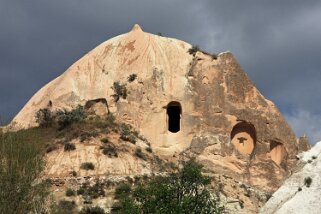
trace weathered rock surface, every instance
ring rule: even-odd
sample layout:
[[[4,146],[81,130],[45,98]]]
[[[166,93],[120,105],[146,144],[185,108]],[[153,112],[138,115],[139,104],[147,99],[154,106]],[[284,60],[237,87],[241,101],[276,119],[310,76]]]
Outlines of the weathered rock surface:
[[[151,143],[154,153],[163,159],[175,162],[181,155],[194,156],[203,163],[209,172],[224,175],[263,191],[272,192],[276,190],[290,173],[297,161],[295,155],[309,147],[307,142],[303,140],[298,141],[295,135],[274,104],[265,98],[256,88],[230,52],[221,53],[216,57],[200,51],[190,54],[189,50],[192,46],[185,42],[175,39],[163,37],[143,32],[136,24],[130,32],[108,40],[91,51],[75,63],[64,73],[37,92],[14,119],[10,127],[16,129],[37,126],[35,115],[40,108],[48,108],[53,111],[60,109],[70,109],[80,105],[87,106],[88,110],[102,116],[110,111],[121,121],[132,125]],[[69,157],[57,151],[49,156],[50,167],[49,172],[54,175],[61,175],[59,168],[62,164],[64,169],[75,167],[80,167],[78,163],[91,159],[104,166],[93,172],[98,174],[127,172],[134,173],[143,171],[142,166],[133,161],[123,164],[107,160],[95,154],[95,149],[89,146],[78,151],[72,151]],[[114,98],[113,83],[118,82],[126,85],[128,94],[126,99],[120,98],[117,102]],[[128,81],[130,74],[137,74],[137,79]],[[126,169],[127,165],[132,170]]]
[[[321,142],[319,142],[310,150],[298,156],[301,160],[301,164],[305,164],[304,167],[293,173],[273,195],[263,208],[261,209],[261,213],[268,214],[272,213],[283,214],[289,213],[298,214],[304,213],[311,214],[316,214],[320,213],[321,209],[321,188],[320,190],[321,182],[320,178],[321,172]]]

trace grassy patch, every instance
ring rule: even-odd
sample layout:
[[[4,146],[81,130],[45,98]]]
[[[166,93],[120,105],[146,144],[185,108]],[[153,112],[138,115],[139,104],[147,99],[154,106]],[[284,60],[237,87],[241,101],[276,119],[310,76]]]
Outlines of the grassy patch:
[[[0,213],[12,213],[13,211],[18,214],[23,213],[36,212],[41,213],[44,209],[44,203],[49,192],[48,191],[49,184],[46,182],[35,182],[44,168],[44,163],[43,156],[45,153],[45,143],[48,139],[43,136],[39,129],[30,129],[26,130],[10,133],[0,134]]]
[[[139,158],[145,160],[146,160],[146,157],[144,153],[143,153],[141,148],[136,148],[134,155]]]

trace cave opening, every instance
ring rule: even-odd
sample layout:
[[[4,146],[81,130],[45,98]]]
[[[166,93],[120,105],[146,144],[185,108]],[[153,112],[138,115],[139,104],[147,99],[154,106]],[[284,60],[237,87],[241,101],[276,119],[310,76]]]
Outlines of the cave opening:
[[[231,142],[234,146],[240,153],[249,155],[253,152],[256,142],[256,134],[255,127],[251,124],[244,121],[235,125],[232,130],[231,135]]]
[[[168,125],[168,131],[173,132],[171,133],[176,133],[180,131],[181,125],[181,117],[182,109],[180,103],[178,102],[172,101],[174,102],[170,102],[167,106]]]
[[[270,156],[273,161],[278,165],[282,165],[280,164],[286,159],[287,153],[285,148],[282,143],[275,141],[272,140],[270,143]]]

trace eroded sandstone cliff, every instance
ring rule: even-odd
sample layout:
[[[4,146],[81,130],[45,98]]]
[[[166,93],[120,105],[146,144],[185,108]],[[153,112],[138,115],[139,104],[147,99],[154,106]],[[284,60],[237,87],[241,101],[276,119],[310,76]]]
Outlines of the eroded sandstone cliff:
[[[47,108],[54,112],[60,109],[72,109],[79,105],[92,107],[92,102],[98,101],[97,114],[103,115],[110,111],[122,122],[130,124],[138,130],[151,145],[155,154],[162,159],[174,162],[183,157],[196,157],[206,168],[208,173],[224,176],[226,189],[230,188],[238,182],[243,183],[260,191],[273,192],[290,173],[296,163],[296,156],[300,150],[309,148],[306,142],[297,140],[295,135],[275,105],[259,92],[230,52],[221,53],[216,56],[200,51],[189,52],[191,45],[180,40],[163,37],[144,32],[136,24],[130,32],[108,40],[91,51],[71,66],[68,70],[37,92],[14,119],[10,128],[15,129],[37,126],[35,115],[39,109]],[[85,175],[125,174],[145,173],[146,164],[125,155],[112,160],[100,155],[98,151],[99,143],[94,139],[88,144],[79,146],[77,150],[70,153],[58,151],[48,154],[48,176],[67,177],[66,170],[79,170],[81,163],[87,160],[97,162],[99,167]],[[117,82],[127,88],[127,97],[118,96],[115,100],[115,86]],[[254,203],[252,211],[258,209]],[[136,77],[129,81],[131,75]]]

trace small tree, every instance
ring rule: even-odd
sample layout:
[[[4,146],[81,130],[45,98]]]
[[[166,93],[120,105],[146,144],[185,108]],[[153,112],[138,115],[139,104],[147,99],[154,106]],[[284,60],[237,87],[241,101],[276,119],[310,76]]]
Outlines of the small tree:
[[[43,108],[45,109],[39,109],[41,110],[37,111],[35,117],[36,117],[36,121],[39,125],[41,127],[48,127],[52,125],[53,121],[53,115],[51,111],[47,108]]]
[[[66,110],[66,109],[58,111],[56,114],[56,119],[59,126],[60,131],[61,130],[75,122],[78,122],[85,119],[86,118],[86,114],[83,106],[78,105],[76,108],[70,111]]]
[[[126,194],[125,197],[120,198],[120,204],[119,213],[145,213],[197,213],[204,214],[221,213],[224,211],[224,207],[220,205],[216,199],[212,196],[206,186],[210,183],[211,179],[209,177],[202,175],[202,166],[193,159],[182,163],[182,169],[174,173],[167,177],[158,177],[150,181],[146,186],[141,185],[135,189],[131,195]]]
[[[122,84],[118,81],[116,82],[114,82],[113,85],[112,89],[114,90],[114,94],[112,95],[114,98],[114,99],[116,103],[120,98],[126,99],[127,97],[127,91],[126,84]]]
[[[200,49],[197,45],[193,45],[188,51],[188,53],[194,56],[195,56],[196,52],[199,51],[200,51]]]

